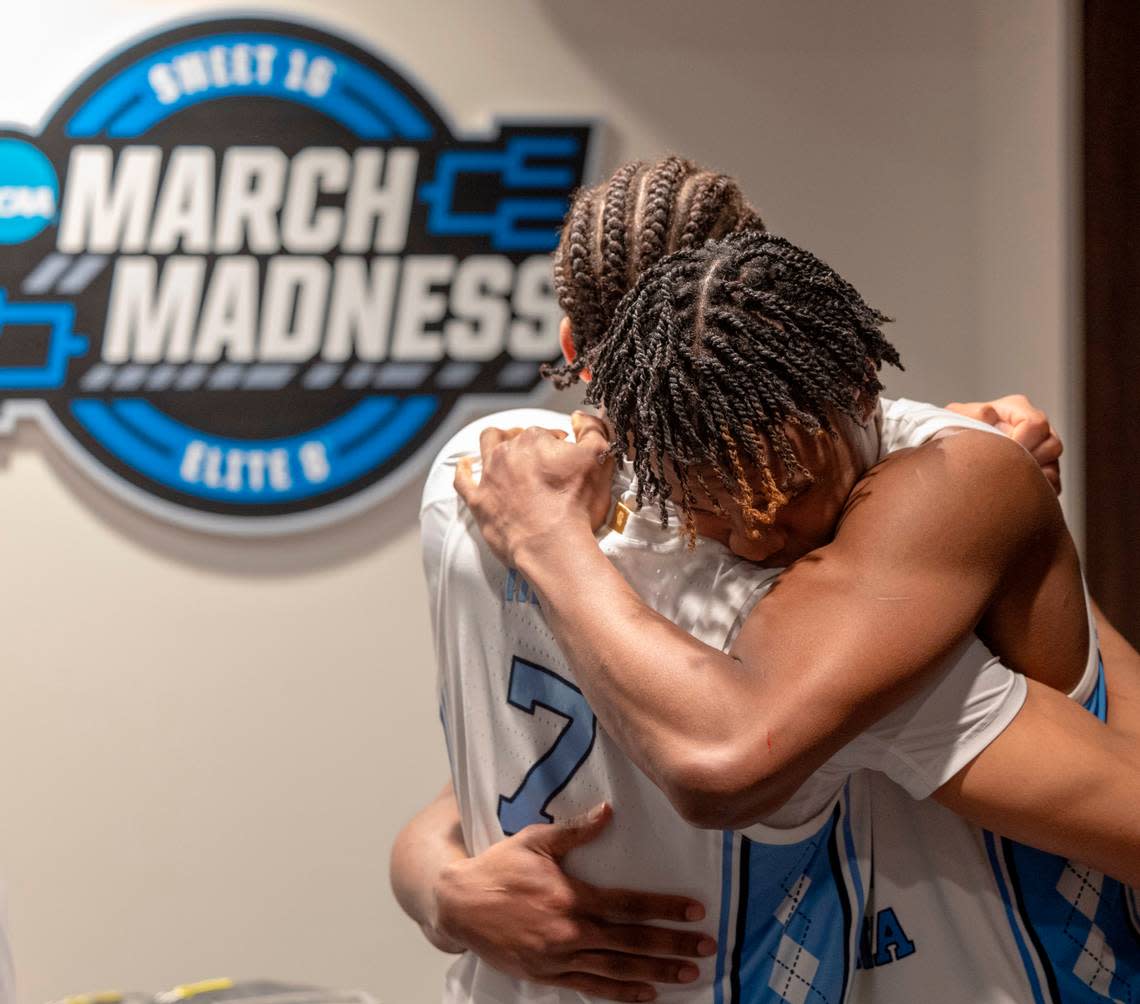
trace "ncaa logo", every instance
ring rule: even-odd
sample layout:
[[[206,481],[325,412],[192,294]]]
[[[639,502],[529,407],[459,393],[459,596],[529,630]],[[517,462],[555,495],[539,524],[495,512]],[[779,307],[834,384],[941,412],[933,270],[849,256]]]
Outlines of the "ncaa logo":
[[[89,73],[66,95],[36,136],[0,129],[0,432],[26,417],[40,422],[99,480],[154,515],[222,533],[286,532],[331,522],[375,502],[417,474],[445,435],[472,414],[521,402],[537,391],[540,365],[557,357],[560,313],[553,293],[549,255],[572,190],[581,184],[591,145],[590,122],[502,122],[489,137],[458,137],[426,96],[381,58],[337,35],[280,19],[228,18],[197,21],[138,40]]]
[[[29,142],[18,139],[0,139],[0,244],[20,243],[34,237],[55,218],[58,193],[58,185],[54,169],[48,158]]]

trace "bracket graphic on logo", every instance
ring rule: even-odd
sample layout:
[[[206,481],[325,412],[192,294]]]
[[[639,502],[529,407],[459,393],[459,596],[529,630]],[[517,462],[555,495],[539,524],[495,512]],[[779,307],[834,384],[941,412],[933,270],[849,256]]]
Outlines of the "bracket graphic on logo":
[[[0,359],[2,359],[6,341],[10,341],[19,330],[46,328],[44,361],[38,365],[0,365],[0,392],[17,390],[56,389],[64,384],[70,359],[84,356],[88,349],[88,339],[73,332],[74,310],[73,304],[62,302],[38,302],[14,303],[9,300],[5,290],[0,289]]]
[[[0,429],[15,416],[37,418],[88,471],[129,502],[165,519],[212,532],[251,534],[290,532],[328,523],[369,507],[423,471],[428,457],[460,422],[480,412],[525,403],[540,391],[540,366],[558,356],[558,320],[548,260],[572,191],[583,182],[593,137],[592,122],[510,122],[486,136],[459,136],[419,87],[377,54],[335,33],[275,17],[194,20],[141,38],[97,66],[75,85],[36,134],[0,128]]]
[[[546,137],[512,137],[502,150],[486,152],[448,151],[438,161],[436,179],[421,186],[421,197],[430,207],[428,225],[430,232],[441,235],[480,235],[488,237],[497,249],[514,251],[550,251],[550,230],[561,221],[568,207],[564,199],[517,195],[512,193],[538,189],[568,189],[575,183],[571,160],[577,152],[574,140],[566,136]],[[493,212],[459,212],[454,209],[456,188],[466,174],[486,174],[499,176],[504,190],[513,194],[500,201]],[[544,166],[533,163],[538,157],[548,161]]]

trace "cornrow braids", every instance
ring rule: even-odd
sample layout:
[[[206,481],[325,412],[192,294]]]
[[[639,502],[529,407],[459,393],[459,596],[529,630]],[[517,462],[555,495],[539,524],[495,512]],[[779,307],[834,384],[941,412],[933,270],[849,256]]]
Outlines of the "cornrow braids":
[[[590,404],[604,405],[614,433],[608,452],[633,461],[639,503],[656,502],[666,524],[670,500],[680,512],[691,540],[696,539],[692,512],[699,490],[719,510],[707,479],[714,478],[741,509],[749,525],[770,524],[788,497],[783,487],[795,476],[811,479],[796,455],[787,431],[793,425],[811,434],[834,433],[833,419],[841,414],[861,421],[865,406],[883,390],[878,374],[884,362],[902,368],[897,351],[880,330],[889,319],[866,303],[855,289],[824,262],[784,238],[763,232],[747,231],[676,252],[648,268],[621,302],[608,330],[590,346],[583,362],[594,374],[585,397]],[[671,470],[680,495],[676,498],[668,475]],[[748,472],[760,473],[758,488]]]
[[[584,353],[605,331],[622,299],[643,271],[674,251],[697,246],[735,232],[765,230],[760,216],[745,200],[734,178],[706,170],[679,156],[669,156],[651,165],[636,161],[625,164],[604,184],[577,192],[564,222],[554,261],[555,288],[561,308],[570,319],[577,355],[575,362],[546,367],[543,372],[560,388],[576,383],[584,366]]]

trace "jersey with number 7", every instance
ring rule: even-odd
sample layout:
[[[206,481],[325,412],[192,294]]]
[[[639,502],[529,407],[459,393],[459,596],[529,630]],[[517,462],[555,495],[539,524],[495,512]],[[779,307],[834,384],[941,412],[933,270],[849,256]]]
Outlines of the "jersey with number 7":
[[[675,892],[706,902],[717,928],[718,957],[703,964],[694,984],[660,988],[660,999],[682,1001],[843,1001],[848,994],[858,959],[858,935],[870,882],[871,818],[863,767],[885,772],[916,798],[924,798],[980,753],[1018,713],[1025,681],[1005,668],[976,639],[962,644],[947,663],[953,667],[829,761],[774,818],[741,832],[704,831],[687,824],[598,724],[543,619],[541,607],[526,580],[498,563],[486,548],[452,489],[454,466],[460,456],[477,454],[479,433],[486,426],[538,425],[570,431],[567,416],[537,410],[497,414],[463,429],[442,451],[429,474],[421,514],[424,555],[438,659],[440,707],[466,842],[474,854],[528,825],[568,817],[607,799],[615,806],[615,823],[601,839],[565,862],[571,872],[593,883]],[[656,514],[635,512],[627,471],[616,474],[614,516],[599,538],[603,550],[648,604],[699,639],[727,650],[745,616],[777,574],[746,563],[714,541],[700,540],[692,550],[674,527],[661,527]],[[579,995],[515,981],[467,954],[453,966],[447,981],[447,1001],[580,1000]],[[881,414],[884,445],[915,446],[931,433],[914,415],[922,406],[884,401]]]

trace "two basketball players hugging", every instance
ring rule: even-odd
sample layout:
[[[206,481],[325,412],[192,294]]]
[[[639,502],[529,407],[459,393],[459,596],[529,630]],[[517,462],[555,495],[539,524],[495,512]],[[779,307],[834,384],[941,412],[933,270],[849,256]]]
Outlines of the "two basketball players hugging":
[[[557,385],[587,381],[587,402],[605,407],[605,418],[527,410],[496,414],[459,432],[436,458],[423,494],[422,537],[452,783],[398,837],[391,872],[398,899],[437,947],[463,953],[446,976],[446,1001],[574,1000],[801,1001],[1106,1001],[1140,996],[1140,927],[1132,884],[1140,884],[1140,658],[1095,610],[1057,502],[1059,441],[1045,418],[1020,397],[948,410],[881,397],[880,366],[900,360],[881,330],[886,319],[821,260],[766,230],[733,181],[673,156],[653,165],[634,163],[574,199],[554,262],[565,362],[549,374]]]

